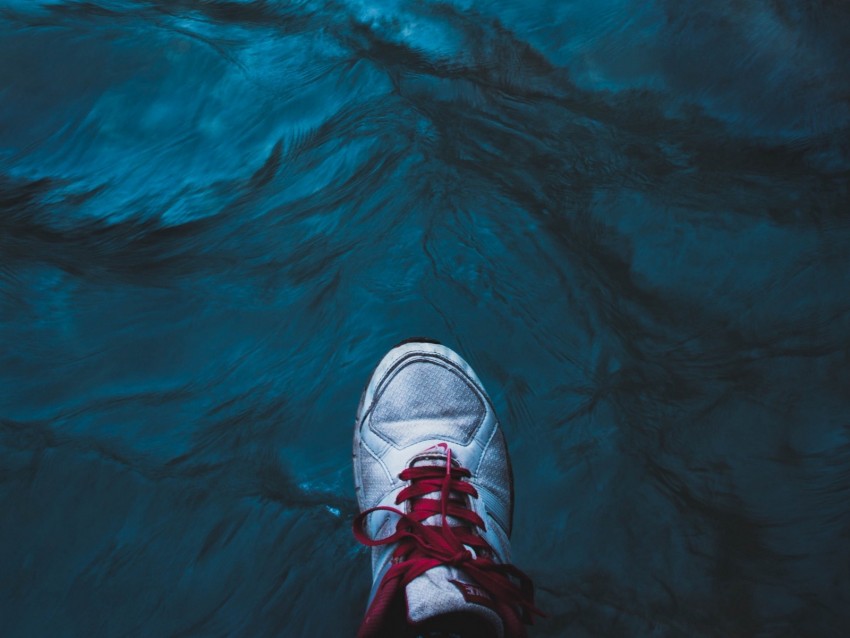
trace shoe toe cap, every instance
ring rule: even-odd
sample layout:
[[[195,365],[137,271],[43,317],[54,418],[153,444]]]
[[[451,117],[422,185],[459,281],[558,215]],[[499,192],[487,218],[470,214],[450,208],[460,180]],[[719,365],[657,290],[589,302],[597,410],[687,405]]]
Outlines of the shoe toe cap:
[[[422,440],[438,438],[467,446],[486,416],[487,410],[483,399],[471,380],[452,364],[436,358],[427,357],[414,359],[403,363],[389,373],[376,393],[368,421],[369,428],[376,434],[397,448],[405,448]]]

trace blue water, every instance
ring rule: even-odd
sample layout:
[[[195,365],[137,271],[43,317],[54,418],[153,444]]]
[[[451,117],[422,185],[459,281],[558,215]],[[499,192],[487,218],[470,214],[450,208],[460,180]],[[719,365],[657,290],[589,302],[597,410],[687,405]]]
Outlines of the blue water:
[[[534,626],[534,637],[845,637],[850,633],[850,4],[777,0],[518,0],[91,1],[2,0],[0,9],[0,618],[4,637],[103,636],[353,636],[369,589],[368,553],[349,533],[355,512],[349,439],[359,393],[378,358],[397,341],[412,335],[432,336],[459,350],[480,373],[504,422],[516,472],[515,562],[534,578],[547,619]]]

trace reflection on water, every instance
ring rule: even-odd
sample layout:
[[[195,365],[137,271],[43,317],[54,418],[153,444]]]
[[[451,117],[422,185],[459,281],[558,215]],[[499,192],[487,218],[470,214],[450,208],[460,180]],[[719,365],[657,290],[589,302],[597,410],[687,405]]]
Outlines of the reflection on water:
[[[5,392],[0,393],[0,614],[5,636],[332,636],[353,634],[369,587],[368,556],[351,538],[350,436],[359,390],[384,350],[408,335],[431,335],[464,353],[491,390],[511,445],[518,487],[514,542],[516,562],[536,579],[548,618],[533,636],[845,636],[850,628],[850,373],[850,295],[850,192],[850,9],[835,2],[653,0],[479,1],[366,0],[281,2],[5,1],[0,4],[0,368]]]

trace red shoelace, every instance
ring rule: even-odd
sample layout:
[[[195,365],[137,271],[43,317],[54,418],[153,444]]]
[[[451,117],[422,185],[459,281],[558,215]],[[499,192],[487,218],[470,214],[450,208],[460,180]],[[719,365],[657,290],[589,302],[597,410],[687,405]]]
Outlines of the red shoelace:
[[[383,578],[358,633],[358,638],[367,638],[379,631],[391,601],[414,579],[432,568],[443,565],[459,568],[492,598],[496,611],[502,619],[506,637],[517,638],[525,636],[524,624],[532,624],[532,614],[544,616],[534,605],[532,580],[514,565],[498,563],[493,560],[495,553],[487,542],[476,531],[476,527],[486,531],[484,520],[467,507],[465,496],[477,499],[478,493],[474,486],[464,480],[472,475],[468,469],[452,465],[451,450],[446,444],[439,444],[446,450],[445,465],[429,465],[409,467],[400,473],[399,479],[411,483],[397,495],[396,506],[411,500],[410,512],[406,513],[394,507],[380,506],[362,512],[353,522],[353,532],[358,541],[370,547],[398,543],[391,560],[392,565]],[[370,538],[363,530],[364,521],[371,513],[384,510],[399,515],[394,534],[380,539]],[[424,520],[439,513],[441,522],[439,526],[422,524]],[[439,500],[424,497],[438,491],[440,495]],[[465,524],[449,525],[448,516]]]

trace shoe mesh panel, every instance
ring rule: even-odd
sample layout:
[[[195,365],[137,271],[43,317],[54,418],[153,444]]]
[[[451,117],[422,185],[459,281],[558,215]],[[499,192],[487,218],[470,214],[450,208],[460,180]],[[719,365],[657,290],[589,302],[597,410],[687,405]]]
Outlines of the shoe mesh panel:
[[[457,373],[433,361],[417,361],[406,365],[399,370],[385,384],[370,418],[370,428],[398,448],[404,448],[426,438],[441,439],[467,445],[485,416],[485,406],[470,384]]]

